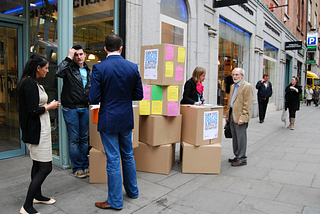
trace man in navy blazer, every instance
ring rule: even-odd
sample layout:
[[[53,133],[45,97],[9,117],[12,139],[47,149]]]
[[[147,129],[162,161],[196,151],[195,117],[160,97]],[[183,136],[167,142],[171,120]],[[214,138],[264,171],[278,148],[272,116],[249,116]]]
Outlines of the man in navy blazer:
[[[138,198],[139,192],[136,177],[136,173],[135,162],[133,157],[132,138],[132,129],[134,128],[132,102],[134,100],[142,100],[143,96],[143,92],[141,80],[137,65],[126,60],[120,55],[123,47],[123,41],[118,35],[112,34],[106,37],[104,50],[107,52],[107,58],[99,64],[94,65],[92,71],[91,86],[89,98],[92,103],[100,103],[100,108],[98,122],[98,128],[107,158],[108,190],[108,201],[95,203],[96,206],[103,209],[115,209],[119,210],[123,208],[122,180],[120,162],[120,157],[122,162],[123,178],[123,183],[126,193],[129,198]]]
[[[270,96],[271,98],[272,92],[272,86],[271,82],[268,81],[269,77],[269,75],[265,74],[263,75],[263,79],[257,82],[256,87],[258,90],[257,94],[259,111],[259,119],[260,123],[263,123],[264,121],[268,103],[269,99]]]

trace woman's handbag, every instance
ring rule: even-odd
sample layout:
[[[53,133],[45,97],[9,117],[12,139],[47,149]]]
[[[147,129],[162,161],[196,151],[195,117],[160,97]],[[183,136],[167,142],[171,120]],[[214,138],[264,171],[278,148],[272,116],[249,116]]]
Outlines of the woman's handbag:
[[[232,138],[231,130],[230,125],[230,124],[231,123],[227,122],[224,127],[224,133],[226,138]]]
[[[285,126],[286,124],[287,116],[287,112],[284,108],[282,111],[281,117],[281,121],[284,122]]]

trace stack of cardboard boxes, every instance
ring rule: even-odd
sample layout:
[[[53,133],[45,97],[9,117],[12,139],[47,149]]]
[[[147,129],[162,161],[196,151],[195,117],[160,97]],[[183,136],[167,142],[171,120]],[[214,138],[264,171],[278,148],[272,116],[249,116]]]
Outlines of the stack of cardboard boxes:
[[[99,105],[90,105],[89,124],[89,134],[90,144],[92,147],[89,153],[89,168],[90,172],[89,183],[107,183],[106,159],[105,151],[100,137],[100,133],[97,130],[98,117]],[[133,106],[134,122],[134,127],[132,135],[132,144],[133,148],[137,148],[139,144],[138,140],[139,140],[138,134],[139,135],[139,106]]]
[[[135,158],[137,171],[149,172],[163,174],[168,174],[175,162],[175,143],[181,142],[181,127],[182,117],[180,113],[181,87],[184,83],[183,81],[185,65],[185,48],[180,46],[165,44],[160,45],[142,46],[141,51],[141,56],[140,71],[143,84],[144,98],[139,104],[139,112],[140,116],[139,129],[139,147],[135,148]]]
[[[220,144],[222,138],[223,120],[223,106],[205,105],[201,106],[187,105],[181,105],[182,125],[180,155],[182,173],[209,173],[218,174],[220,173],[221,159],[221,154],[222,148]]]

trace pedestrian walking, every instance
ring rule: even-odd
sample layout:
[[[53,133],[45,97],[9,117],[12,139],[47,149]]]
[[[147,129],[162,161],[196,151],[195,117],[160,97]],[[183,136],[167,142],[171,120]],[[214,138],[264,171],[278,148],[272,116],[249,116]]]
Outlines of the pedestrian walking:
[[[307,90],[306,88],[306,93],[305,94],[307,102],[307,106],[309,106],[310,105],[311,107],[311,103],[313,96],[313,89],[312,91],[311,86],[308,86]]]
[[[298,77],[293,76],[291,80],[291,83],[286,86],[285,91],[285,110],[289,109],[289,117],[290,125],[287,127],[290,128],[292,130],[294,130],[294,126],[296,114],[296,111],[298,111],[300,107],[300,99],[299,95],[303,92],[302,91],[301,87],[298,82],[299,81]]]
[[[316,107],[317,106],[319,105],[320,95],[320,91],[318,86],[315,86],[315,89],[313,95],[314,99],[314,103]]]
[[[257,97],[258,101],[259,113],[259,119],[260,123],[263,123],[264,121],[268,103],[269,99],[272,95],[272,86],[271,82],[268,81],[270,75],[264,74],[262,80],[258,81],[256,85],[256,89],[258,89]]]

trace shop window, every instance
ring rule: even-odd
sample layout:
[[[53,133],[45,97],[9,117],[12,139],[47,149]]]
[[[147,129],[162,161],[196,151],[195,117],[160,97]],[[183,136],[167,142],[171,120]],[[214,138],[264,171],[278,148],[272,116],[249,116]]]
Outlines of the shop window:
[[[187,12],[185,2],[182,0],[162,0],[160,6],[160,13],[161,11],[160,18],[161,31],[160,43],[165,43],[178,45],[182,46],[186,46],[187,40]]]
[[[264,57],[263,66],[263,74],[265,74],[269,75],[269,80],[272,84],[273,88],[273,92],[277,90],[276,77],[276,69],[277,59],[278,49],[269,44],[265,42],[264,45],[264,54],[263,59]],[[270,97],[269,101],[270,103],[274,103],[275,101],[275,97],[274,95]]]
[[[249,61],[250,39],[250,34],[232,23],[220,17],[219,29],[220,33],[219,38],[219,47],[218,70],[218,92],[217,104],[227,106],[230,92],[230,88],[233,83],[231,75],[233,69],[237,67],[243,68],[245,71],[245,80],[248,80],[250,74],[248,73],[249,67]]]
[[[23,8],[25,3],[25,0],[16,0],[12,1],[4,0],[0,0],[0,13],[6,15],[14,16],[19,17],[25,17]]]

